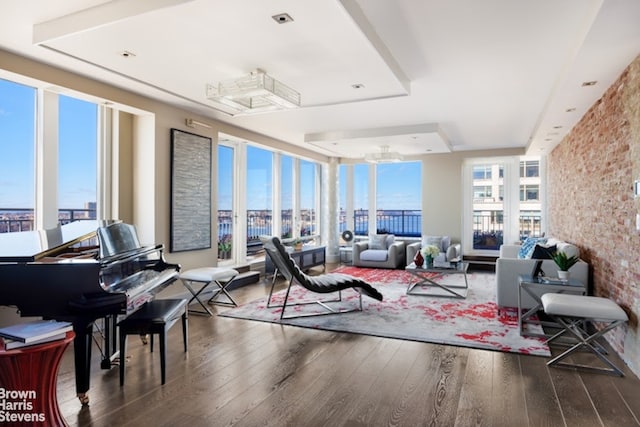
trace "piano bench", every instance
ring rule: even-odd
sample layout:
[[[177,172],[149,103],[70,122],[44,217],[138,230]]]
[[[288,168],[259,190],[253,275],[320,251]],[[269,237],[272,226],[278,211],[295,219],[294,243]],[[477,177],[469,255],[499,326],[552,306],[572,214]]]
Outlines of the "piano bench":
[[[213,296],[209,298],[208,303],[234,307],[238,305],[232,298],[227,289],[239,274],[237,270],[225,267],[203,267],[185,271],[179,276],[185,287],[189,290],[192,295],[189,304],[195,301],[202,307],[202,310],[189,309],[190,313],[212,316],[212,312],[203,302],[200,298],[200,294],[210,286],[214,286],[213,291]],[[217,299],[224,294],[226,301]],[[199,289],[195,288],[199,285]]]
[[[187,299],[157,299],[147,302],[134,313],[118,323],[120,342],[120,362],[119,366],[120,380],[120,386],[124,386],[124,380],[126,353],[126,341],[127,335],[140,335],[151,334],[150,349],[153,353],[154,334],[158,334],[160,339],[161,381],[165,385],[166,373],[166,338],[168,330],[182,317],[182,323],[184,350],[187,353],[188,337],[188,320]]]

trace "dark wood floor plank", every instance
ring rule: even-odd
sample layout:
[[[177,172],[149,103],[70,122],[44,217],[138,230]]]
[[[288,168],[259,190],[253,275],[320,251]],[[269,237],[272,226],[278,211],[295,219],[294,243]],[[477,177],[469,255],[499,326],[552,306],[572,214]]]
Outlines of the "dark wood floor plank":
[[[391,419],[394,408],[394,401],[400,394],[411,371],[417,363],[424,363],[425,347],[416,342],[401,341],[400,346],[394,356],[376,376],[369,393],[358,397],[359,399],[350,415],[346,416],[346,420],[349,425],[363,426],[378,425],[389,425],[388,420]]]
[[[466,367],[463,378],[463,383],[460,393],[457,414],[456,413],[455,425],[460,427],[489,425],[492,418],[491,413],[493,407],[492,402],[495,396],[493,380],[493,362],[494,352],[471,350],[468,355]]]
[[[241,399],[232,399],[208,415],[225,425],[237,424],[244,425],[255,425],[253,420],[244,419],[250,415],[261,417],[259,413],[253,414],[254,410],[261,406],[266,416],[262,420],[275,420],[280,415],[285,417],[290,410],[290,404],[305,387],[304,381],[308,380],[312,384],[319,378],[323,377],[323,365],[325,373],[330,364],[318,363],[326,358],[332,363],[339,362],[339,355],[342,349],[347,353],[354,347],[355,343],[344,342],[344,336],[334,334],[330,332],[323,332],[331,340],[302,340],[293,348],[283,350],[284,354],[274,363],[265,364],[261,372],[253,375],[254,383],[240,391]],[[319,342],[322,350],[317,351]]]
[[[549,373],[555,389],[565,422],[568,427],[589,427],[602,426],[600,419],[580,377],[581,374],[572,369],[568,369],[549,367]]]
[[[529,425],[534,426],[546,426],[553,427],[564,424],[562,413],[548,369],[546,365],[548,358],[524,355],[519,357],[523,385]]]
[[[456,417],[462,383],[469,349],[461,347],[445,346],[442,352],[433,352],[434,357],[430,364],[424,364],[426,380],[421,382],[414,395],[409,398],[408,406],[416,409],[407,413],[403,420],[404,425],[454,425]]]
[[[419,353],[395,396],[389,402],[389,412],[381,420],[387,425],[416,425],[424,422],[426,406],[430,412],[432,407],[429,403],[436,401],[436,389],[442,363],[448,356],[447,349],[440,346],[427,346],[418,349]]]
[[[499,426],[508,425],[528,425],[527,408],[524,394],[524,390],[518,355],[496,352],[493,359],[494,364],[493,369],[493,391],[499,391],[501,397],[493,400],[493,408],[491,412],[492,420],[491,424]]]
[[[351,382],[340,392],[346,403],[326,417],[325,424],[330,425],[372,425],[372,419],[367,419],[367,415],[371,414],[379,404],[383,404],[387,398],[386,392],[389,388],[393,389],[394,385],[399,384],[398,376],[402,377],[404,363],[393,364],[392,361],[402,359],[401,354],[403,347],[403,340],[381,339],[378,344],[371,352],[366,362],[357,367],[355,375],[356,381]]]
[[[356,345],[362,342],[363,337],[344,335],[351,345],[348,351],[338,360],[324,358],[313,361],[326,367],[325,373],[314,381],[304,394],[289,406],[289,413],[284,414],[284,418],[280,419],[281,425],[309,425],[310,420],[315,420],[314,416],[323,417],[325,412],[334,404],[335,397],[346,384],[357,380],[355,376],[356,367],[365,362],[373,346],[375,347],[381,338],[366,339],[364,345]]]

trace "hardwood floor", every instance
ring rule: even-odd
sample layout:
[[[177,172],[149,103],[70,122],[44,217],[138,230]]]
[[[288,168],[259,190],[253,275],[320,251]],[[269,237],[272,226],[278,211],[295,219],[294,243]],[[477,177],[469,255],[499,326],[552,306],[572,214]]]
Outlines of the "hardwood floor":
[[[117,367],[108,371],[100,370],[96,359],[92,374],[89,406],[81,407],[75,396],[72,350],[66,352],[59,372],[58,397],[63,414],[70,425],[89,426],[258,426],[413,426],[422,425],[445,426],[640,426],[640,380],[625,367],[625,378],[546,367],[546,358],[306,329],[253,321],[192,315],[189,319],[189,352],[183,353],[180,326],[170,330],[166,385],[161,386],[159,357],[134,337],[129,337],[126,385],[120,388]],[[231,291],[233,296],[241,304],[268,294],[268,284],[261,282]],[[625,366],[616,355],[612,355],[615,364]]]

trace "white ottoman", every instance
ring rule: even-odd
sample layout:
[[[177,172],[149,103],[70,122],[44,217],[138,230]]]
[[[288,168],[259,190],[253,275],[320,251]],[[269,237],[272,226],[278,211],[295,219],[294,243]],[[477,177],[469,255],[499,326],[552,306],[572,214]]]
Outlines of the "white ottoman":
[[[548,344],[567,333],[572,335],[579,341],[567,350],[549,361],[546,365],[551,366],[580,368],[592,371],[608,373],[614,375],[623,376],[623,372],[604,356],[605,351],[595,340],[616,327],[628,321],[628,316],[622,308],[613,301],[607,298],[567,294],[549,293],[542,295],[541,300],[545,313],[554,319],[564,329],[546,340]],[[588,349],[610,368],[601,368],[593,366],[563,362],[561,361],[582,347]],[[603,328],[590,335],[584,326],[586,321],[595,321],[605,324]]]
[[[226,289],[230,285],[238,274],[238,270],[222,267],[203,267],[185,271],[179,276],[185,286],[191,293],[193,297],[189,300],[189,304],[195,300],[199,303],[203,310],[197,310],[189,309],[190,313],[212,316],[212,312],[202,301],[199,297],[204,290],[211,286],[216,286],[213,290],[214,294],[208,301],[209,304],[215,304],[229,306],[238,306]],[[227,301],[221,301],[217,299],[222,295],[226,296]]]

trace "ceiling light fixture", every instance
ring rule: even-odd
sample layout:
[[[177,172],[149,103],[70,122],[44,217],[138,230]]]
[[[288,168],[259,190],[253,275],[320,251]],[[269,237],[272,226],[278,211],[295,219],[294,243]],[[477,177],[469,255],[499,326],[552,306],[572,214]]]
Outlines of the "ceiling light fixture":
[[[597,81],[585,81],[587,82],[583,82],[582,85],[584,87],[593,86],[597,84]]]
[[[364,158],[366,162],[373,163],[386,163],[399,162],[403,160],[403,156],[399,153],[395,152],[389,152],[389,145],[380,146],[380,152],[376,153],[366,153]]]
[[[208,84],[206,92],[207,99],[217,102],[231,108],[237,112],[247,114],[296,108],[300,106],[300,94],[296,91],[271,77],[259,68],[248,75],[240,78],[221,82],[216,86]]]

